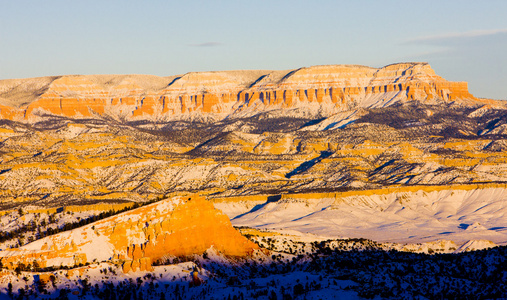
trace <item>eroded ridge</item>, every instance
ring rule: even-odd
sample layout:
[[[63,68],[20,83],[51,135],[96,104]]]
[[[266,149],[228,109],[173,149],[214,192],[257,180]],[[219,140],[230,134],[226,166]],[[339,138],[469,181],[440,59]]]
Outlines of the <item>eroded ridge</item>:
[[[479,100],[469,93],[467,82],[450,82],[437,75],[427,63],[398,63],[379,68],[351,65],[336,65],[316,66],[284,71],[233,71],[188,73],[180,76],[162,77],[147,75],[74,75],[0,81],[0,118],[29,123],[39,122],[55,116],[82,119],[109,117],[119,121],[147,120],[151,121],[194,120],[208,121],[249,116],[268,111],[280,109],[296,109],[285,114],[303,116],[328,116],[334,113],[361,107],[382,107],[405,101],[416,100],[428,103],[444,102],[483,103],[493,101]]]
[[[11,249],[0,252],[3,266],[14,270],[20,263],[33,265],[35,261],[41,268],[67,266],[72,267],[93,262],[110,262],[122,266],[124,272],[140,270],[148,271],[152,269],[152,263],[172,257],[184,257],[196,254],[200,255],[210,249],[228,257],[246,257],[253,254],[255,250],[259,249],[257,245],[243,237],[238,231],[233,228],[228,217],[215,208],[202,197],[194,195],[190,197],[176,197],[138,208],[82,227],[43,238],[17,249]]]

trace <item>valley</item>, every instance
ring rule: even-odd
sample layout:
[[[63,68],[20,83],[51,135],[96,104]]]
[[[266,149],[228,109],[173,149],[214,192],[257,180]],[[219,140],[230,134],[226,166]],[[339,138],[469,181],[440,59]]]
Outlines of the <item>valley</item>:
[[[466,297],[465,290],[489,299],[506,295],[504,262],[507,243],[507,113],[505,102],[471,96],[465,82],[450,82],[438,76],[427,63],[400,63],[379,68],[351,65],[319,66],[282,71],[232,71],[191,73],[166,77],[146,75],[80,75],[0,80],[0,255],[1,259],[0,292],[5,297],[53,298],[106,297],[132,295],[132,299],[210,299],[238,298],[283,299],[319,299],[331,291],[350,299],[381,297]]]

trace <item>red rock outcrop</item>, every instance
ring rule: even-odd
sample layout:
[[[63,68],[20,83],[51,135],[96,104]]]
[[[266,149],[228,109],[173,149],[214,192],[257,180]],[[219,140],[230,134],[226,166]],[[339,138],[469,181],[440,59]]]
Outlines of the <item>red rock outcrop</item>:
[[[194,196],[192,197],[177,197],[141,207],[76,229],[49,236],[17,249],[12,249],[0,252],[3,265],[9,268],[14,268],[20,263],[31,264],[35,261],[42,267],[66,265],[73,266],[95,261],[110,261],[122,265],[125,272],[140,270],[150,271],[153,262],[163,260],[169,257],[191,256],[195,254],[200,255],[210,248],[228,257],[244,257],[252,254],[259,247],[245,238],[236,230],[232,226],[229,218],[202,197]]]
[[[214,120],[226,117],[241,117],[275,109],[307,108],[305,114],[325,116],[358,107],[374,107],[390,105],[397,102],[415,100],[428,102],[443,101],[462,101],[469,104],[485,103],[470,94],[466,82],[450,82],[436,75],[427,63],[400,63],[379,68],[351,65],[340,65],[318,66],[287,71],[235,71],[188,73],[178,77],[160,77],[144,75],[107,75],[50,77],[0,81],[0,118],[28,122],[40,121],[52,115],[74,118],[93,118],[105,115],[121,120],[170,120],[187,119]]]

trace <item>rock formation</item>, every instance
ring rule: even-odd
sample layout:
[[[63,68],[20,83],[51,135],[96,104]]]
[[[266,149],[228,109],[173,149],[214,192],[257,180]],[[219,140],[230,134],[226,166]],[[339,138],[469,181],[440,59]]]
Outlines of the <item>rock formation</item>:
[[[257,245],[243,237],[240,233],[233,228],[227,216],[215,209],[211,203],[198,196],[190,197],[176,197],[138,208],[82,227],[43,238],[20,248],[0,252],[3,265],[13,269],[20,263],[31,264],[35,261],[42,267],[75,266],[92,262],[107,261],[122,265],[124,272],[140,270],[151,270],[152,263],[158,261],[162,262],[171,257],[190,257],[195,254],[200,255],[211,249],[227,257],[245,257],[251,255],[257,249]]]
[[[64,117],[77,119],[110,118],[120,121],[146,120],[155,121],[188,120],[210,121],[250,116],[263,112],[283,109],[281,115],[312,117],[326,117],[335,113],[361,107],[382,107],[405,101],[416,100],[428,103],[460,101],[470,103],[480,104],[484,102],[469,94],[466,82],[449,82],[436,75],[427,63],[400,63],[379,68],[351,65],[340,65],[318,66],[285,71],[233,71],[188,73],[181,76],[163,77],[136,75],[117,75],[63,76],[0,81],[0,118],[29,123],[44,121],[51,117]]]

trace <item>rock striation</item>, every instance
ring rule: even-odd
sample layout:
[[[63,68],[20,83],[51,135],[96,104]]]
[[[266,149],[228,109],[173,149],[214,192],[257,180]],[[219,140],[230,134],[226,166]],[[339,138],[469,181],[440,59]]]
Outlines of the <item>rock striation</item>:
[[[201,255],[211,249],[227,257],[247,257],[257,250],[258,246],[245,238],[233,228],[228,217],[213,207],[211,203],[196,195],[189,197],[175,197],[126,212],[82,227],[43,238],[17,249],[11,249],[0,252],[0,256],[4,266],[14,269],[19,263],[33,264],[35,260],[40,267],[76,266],[92,262],[110,262],[122,265],[124,272],[140,270],[147,271],[151,270],[153,262],[162,261],[172,257],[187,257],[195,255]]]
[[[0,118],[27,123],[40,122],[52,117],[64,117],[76,119],[111,118],[118,121],[162,121],[185,120],[211,121],[252,116],[262,112],[275,111],[282,115],[308,117],[326,117],[335,113],[363,107],[367,108],[388,106],[395,103],[416,100],[426,103],[449,102],[455,101],[477,105],[488,101],[478,99],[469,93],[466,82],[450,82],[437,75],[427,63],[398,63],[379,68],[351,65],[324,65],[285,71],[232,71],[188,73],[181,76],[163,77],[144,75],[96,75],[84,76],[76,75],[0,81]]]

